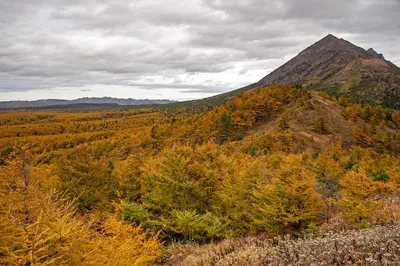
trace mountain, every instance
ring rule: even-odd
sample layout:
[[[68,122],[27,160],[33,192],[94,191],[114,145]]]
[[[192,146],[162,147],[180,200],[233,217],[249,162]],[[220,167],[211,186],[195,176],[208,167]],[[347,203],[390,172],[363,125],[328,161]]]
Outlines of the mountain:
[[[102,98],[94,97],[85,97],[72,100],[47,99],[31,101],[6,101],[0,102],[0,108],[21,108],[38,107],[57,106],[78,105],[76,104],[83,105],[87,104],[94,105],[101,105],[108,104],[124,106],[145,105],[162,104],[166,104],[173,103],[176,101],[168,100],[151,100],[145,99],[141,100],[129,98],[125,99],[123,98],[101,97]]]
[[[375,104],[379,104],[387,107],[400,109],[400,68],[384,58],[382,54],[377,53],[373,48],[366,50],[347,41],[330,34],[304,50],[292,59],[263,78],[259,81],[259,85],[267,85],[277,83],[291,84],[295,83],[313,90],[325,91],[332,96],[344,96],[355,102],[365,102]]]
[[[377,53],[372,47],[366,50],[347,41],[329,34],[319,41],[302,51],[295,57],[260,80],[245,87],[203,99],[179,102],[167,106],[168,108],[183,107],[187,107],[197,109],[197,111],[205,110],[222,104],[228,100],[239,94],[252,89],[274,84],[295,84],[312,90],[323,91],[332,96],[344,96],[354,102],[358,102],[376,104],[395,109],[400,109],[400,68],[386,59],[381,53]]]

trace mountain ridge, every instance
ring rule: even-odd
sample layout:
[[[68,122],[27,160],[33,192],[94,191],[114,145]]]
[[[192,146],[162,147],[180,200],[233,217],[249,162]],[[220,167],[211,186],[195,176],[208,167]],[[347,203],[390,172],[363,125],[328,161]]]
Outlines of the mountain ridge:
[[[81,97],[83,98],[72,99],[74,100],[52,99],[42,99],[31,101],[0,101],[0,108],[21,108],[40,107],[59,106],[63,105],[84,104],[114,104],[122,106],[148,105],[159,104],[166,104],[173,103],[176,101],[165,99],[158,99],[154,100],[144,99],[122,98],[103,97]]]

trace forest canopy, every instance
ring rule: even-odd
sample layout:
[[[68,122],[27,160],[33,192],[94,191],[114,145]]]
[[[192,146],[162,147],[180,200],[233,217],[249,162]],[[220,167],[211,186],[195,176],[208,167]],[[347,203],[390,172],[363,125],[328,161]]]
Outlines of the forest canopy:
[[[266,234],[271,237],[286,234],[301,237],[327,230],[364,228],[379,224],[398,223],[400,208],[400,112],[378,106],[355,104],[343,98],[335,98],[286,85],[274,85],[240,93],[220,105],[190,106],[175,105],[169,106],[76,111],[71,110],[5,111],[0,114],[0,264],[11,265],[52,264],[87,265],[145,265],[162,261],[166,257],[165,248],[175,243],[209,243],[229,238]]]

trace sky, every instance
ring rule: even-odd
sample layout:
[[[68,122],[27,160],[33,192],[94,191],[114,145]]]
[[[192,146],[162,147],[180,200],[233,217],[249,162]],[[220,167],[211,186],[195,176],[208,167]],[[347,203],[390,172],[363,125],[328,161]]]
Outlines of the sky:
[[[394,63],[400,66],[400,0],[196,0],[0,0],[0,101],[45,99],[49,98],[68,99],[109,96],[122,98],[187,100],[206,97],[239,88],[259,80],[307,47],[330,33],[347,40],[366,49],[372,47]]]

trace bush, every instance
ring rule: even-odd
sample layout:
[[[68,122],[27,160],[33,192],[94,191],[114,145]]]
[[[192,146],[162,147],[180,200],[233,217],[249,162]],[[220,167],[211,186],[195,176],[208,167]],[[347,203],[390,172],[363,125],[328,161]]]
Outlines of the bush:
[[[225,235],[227,225],[222,222],[214,215],[208,212],[204,214],[198,214],[195,210],[191,211],[180,211],[174,210],[172,213],[172,217],[171,221],[167,224],[167,229],[173,232],[181,235],[185,237],[189,240],[193,240],[200,241],[217,239],[227,236]]]
[[[375,197],[377,193],[377,187],[374,185],[372,180],[362,171],[358,172],[348,172],[345,176],[341,181],[340,184],[342,187],[339,192],[342,198],[338,201],[338,205],[342,211],[343,210],[345,215],[349,221],[354,222],[361,222],[369,219],[373,211],[379,207],[381,202]]]
[[[289,128],[290,127],[286,117],[282,116],[281,115],[278,119],[278,124],[279,128],[283,131]]]
[[[314,121],[313,123],[312,130],[316,132],[316,133],[323,134],[328,134],[329,131],[325,123],[325,122],[322,117],[317,117]]]
[[[387,182],[390,178],[390,177],[384,170],[380,169],[377,170],[371,173],[370,174],[369,176],[375,181],[380,181]]]

